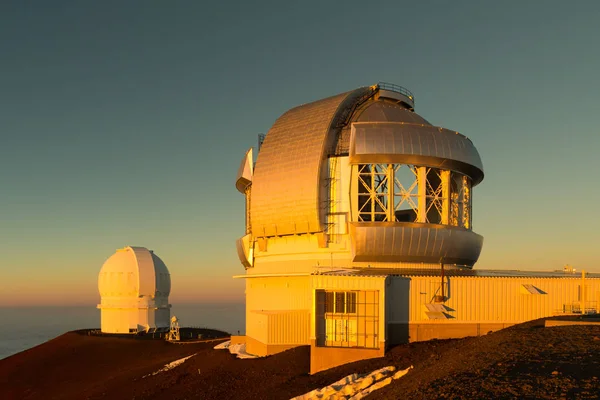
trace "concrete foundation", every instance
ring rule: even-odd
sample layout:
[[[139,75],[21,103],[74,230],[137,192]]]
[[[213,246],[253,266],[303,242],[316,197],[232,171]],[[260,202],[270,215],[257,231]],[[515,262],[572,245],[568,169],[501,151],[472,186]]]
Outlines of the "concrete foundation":
[[[266,356],[276,354],[283,351],[300,346],[297,344],[277,344],[269,345],[261,342],[251,337],[245,336],[246,350],[247,353],[259,356]]]
[[[567,326],[574,325],[593,325],[600,326],[600,319],[587,319],[589,320],[581,321],[558,320],[546,320],[545,323],[545,327]]]
[[[514,323],[443,323],[438,324],[411,324],[408,328],[409,338],[409,342],[425,341],[435,339],[455,339],[473,336],[480,336],[514,325]]]
[[[311,343],[311,347],[310,374],[314,374],[321,371],[326,370],[341,365],[366,359],[382,357],[385,355],[385,342],[380,342],[380,346],[379,349],[356,348],[336,347],[322,347],[316,346],[314,339]]]

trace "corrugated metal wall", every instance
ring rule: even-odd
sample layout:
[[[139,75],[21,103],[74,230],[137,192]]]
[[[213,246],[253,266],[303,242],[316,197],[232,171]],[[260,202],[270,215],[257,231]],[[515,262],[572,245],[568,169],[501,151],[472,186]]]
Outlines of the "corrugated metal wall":
[[[392,315],[402,315],[401,308],[408,308],[409,322],[512,322],[520,322],[553,315],[563,311],[565,305],[579,302],[579,289],[582,278],[543,278],[509,277],[449,277],[445,288],[447,301],[443,304],[450,308],[447,313],[452,319],[431,321],[425,313],[426,309],[425,304],[432,302],[433,296],[441,294],[441,277],[393,277],[390,288],[402,288],[401,281],[410,280],[409,304],[396,300],[399,295],[395,293],[387,295],[395,304],[389,305],[392,309],[400,306],[400,310],[391,311]],[[588,307],[596,307],[600,294],[600,279],[586,279]],[[524,284],[533,285],[546,294],[530,294],[523,288]],[[402,322],[400,317],[394,317],[398,322]]]
[[[272,313],[268,315],[268,344],[309,344],[310,313],[307,311],[291,311],[287,312],[282,312]]]
[[[265,344],[309,344],[309,317],[312,306],[310,283],[310,277],[305,277],[284,277],[248,278],[246,282],[246,334],[251,337]]]

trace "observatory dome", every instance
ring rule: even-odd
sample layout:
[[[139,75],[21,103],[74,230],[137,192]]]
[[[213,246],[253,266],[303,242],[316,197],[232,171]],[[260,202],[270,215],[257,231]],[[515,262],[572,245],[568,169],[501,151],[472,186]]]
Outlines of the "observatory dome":
[[[97,307],[101,309],[102,331],[109,333],[127,333],[153,329],[169,327],[169,309],[168,298],[171,287],[170,274],[164,262],[150,250],[143,247],[128,246],[115,252],[103,265],[99,274],[98,287],[101,298],[101,304]]]
[[[298,106],[282,114],[262,138],[256,154],[250,149],[242,160],[236,181],[236,188],[246,196],[246,235],[237,241],[238,256],[248,273],[310,273],[323,268],[438,268],[442,265],[459,268],[472,268],[479,257],[484,238],[472,230],[472,191],[484,178],[483,166],[479,153],[470,139],[456,131],[432,124],[415,112],[415,98],[411,92],[399,85],[380,83]]]
[[[145,248],[129,246],[118,250],[104,263],[99,275],[99,292],[102,297],[123,297],[131,296],[136,297],[145,295],[158,296],[169,296],[171,285],[169,272],[163,261],[151,251]]]

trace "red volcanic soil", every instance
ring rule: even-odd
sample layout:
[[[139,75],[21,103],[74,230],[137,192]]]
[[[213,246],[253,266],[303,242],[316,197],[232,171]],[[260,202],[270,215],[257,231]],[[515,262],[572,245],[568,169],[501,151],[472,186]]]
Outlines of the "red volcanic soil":
[[[353,372],[370,372],[383,366],[394,365],[401,369],[414,366],[409,374],[387,387],[373,393],[369,398],[381,399],[494,398],[600,398],[600,326],[575,326],[544,328],[536,321],[480,337],[455,340],[438,340],[403,345],[392,348],[384,358],[356,362],[309,376],[309,347],[303,346],[266,358],[246,360],[237,359],[226,350],[212,350],[216,342],[181,344],[171,344],[161,340],[136,340],[121,338],[88,336],[70,332],[41,345],[0,361],[0,399],[254,399],[287,399],[327,385]],[[196,355],[172,370],[144,377],[158,370],[168,363],[192,354]]]

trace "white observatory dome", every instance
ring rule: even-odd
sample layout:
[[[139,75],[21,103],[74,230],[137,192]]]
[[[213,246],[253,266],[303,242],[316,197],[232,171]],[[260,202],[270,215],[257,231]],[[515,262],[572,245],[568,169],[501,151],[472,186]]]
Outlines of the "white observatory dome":
[[[102,302],[98,306],[101,311],[101,331],[107,333],[135,333],[144,331],[168,329],[170,325],[170,306],[168,302],[171,284],[169,271],[163,261],[151,251],[143,247],[130,246],[117,250],[104,264],[99,275],[98,287]]]

